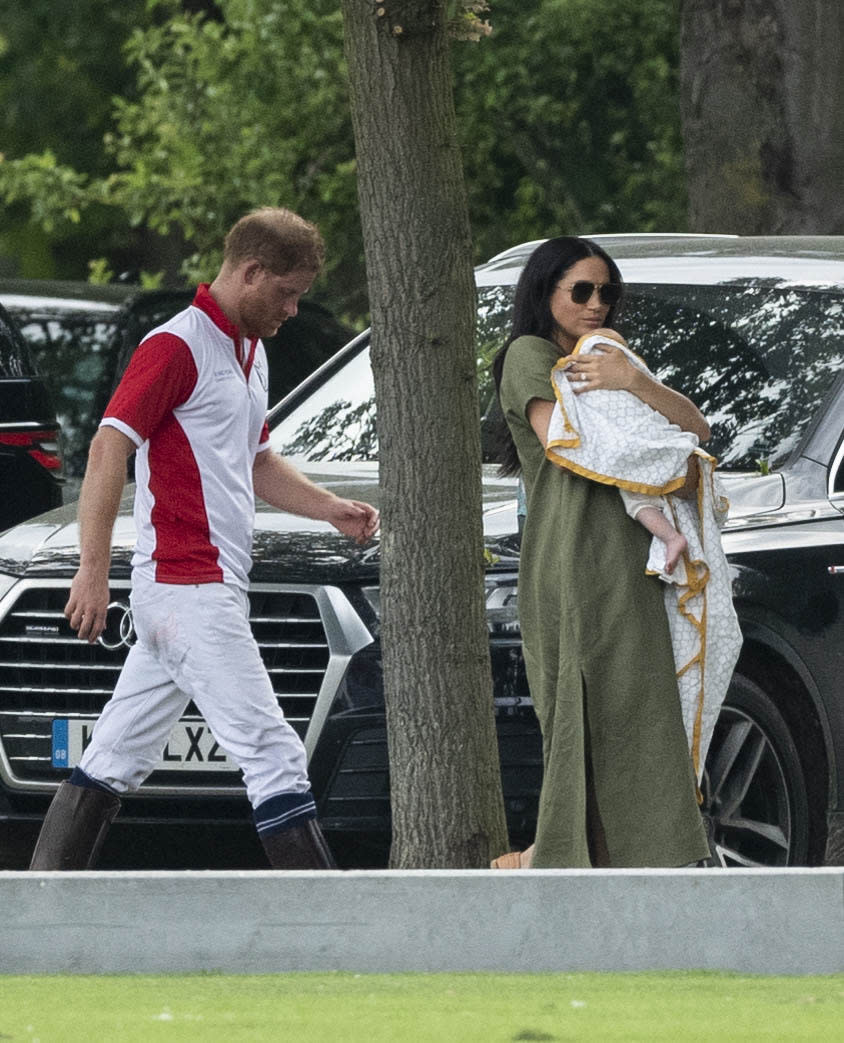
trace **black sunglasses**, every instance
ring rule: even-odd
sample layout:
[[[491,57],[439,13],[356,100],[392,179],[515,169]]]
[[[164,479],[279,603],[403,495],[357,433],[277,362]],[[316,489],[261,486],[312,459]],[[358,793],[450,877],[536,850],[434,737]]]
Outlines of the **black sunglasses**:
[[[589,301],[596,290],[603,305],[610,307],[618,303],[622,292],[621,284],[610,283],[598,284],[583,280],[577,281],[568,287],[572,301],[577,304],[585,304]]]

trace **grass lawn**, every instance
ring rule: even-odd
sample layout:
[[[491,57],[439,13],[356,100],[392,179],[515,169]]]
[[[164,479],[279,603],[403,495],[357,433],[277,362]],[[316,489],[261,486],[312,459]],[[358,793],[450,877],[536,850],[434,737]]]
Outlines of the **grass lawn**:
[[[767,977],[709,973],[676,972],[639,974],[425,974],[359,975],[346,973],[262,975],[0,976],[0,1040],[21,1043],[149,1043],[279,1041],[287,1043],[429,1043],[509,1043],[513,1041],[592,1040],[654,1041],[769,1040],[836,1040],[844,1038],[844,975],[821,977]]]

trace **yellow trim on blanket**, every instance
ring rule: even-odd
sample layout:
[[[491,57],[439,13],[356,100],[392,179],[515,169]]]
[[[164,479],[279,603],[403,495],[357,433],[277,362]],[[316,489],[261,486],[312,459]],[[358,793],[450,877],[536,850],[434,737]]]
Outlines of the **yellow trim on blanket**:
[[[564,368],[571,356],[567,356],[558,360],[552,368],[550,375],[550,381],[564,420],[564,429],[573,433],[574,438],[567,440],[556,440],[552,443],[548,444],[549,449],[552,445],[568,448],[578,447],[581,443],[580,442],[579,432],[572,425],[561,394],[553,377],[556,370]]]
[[[553,452],[554,448],[560,445],[560,441],[556,440],[546,446],[545,457],[562,469],[570,470],[579,475],[602,484],[609,485],[646,495],[666,495],[682,487],[686,480],[685,476],[673,479],[663,486],[656,486],[644,483],[635,482],[598,473],[564,458]]]
[[[700,748],[705,692],[707,643],[706,638],[708,609],[706,589],[710,578],[709,568],[705,561],[691,559],[686,552],[683,556],[687,580],[686,589],[676,598],[677,610],[692,626],[698,634],[698,648],[696,654],[676,672],[678,680],[696,666],[698,671],[698,691],[690,747],[690,753],[694,769],[697,801],[702,805],[703,797],[697,780],[700,774]],[[554,439],[545,446],[545,457],[557,466],[593,481],[647,495],[666,496],[682,487],[686,480],[686,475],[671,480],[661,487],[601,474],[565,458],[553,450],[578,448],[581,443],[579,433],[571,422],[561,393],[554,379],[554,374],[570,365],[579,353],[583,344],[592,333],[579,339],[570,355],[558,359],[551,371],[550,381],[564,420],[564,429],[572,434],[571,438]],[[704,531],[704,482],[708,477],[713,504],[722,510],[729,509],[729,501],[715,494],[715,471],[718,460],[699,447],[692,452],[711,465],[707,477],[698,468],[698,480],[696,484],[697,513],[702,545]],[[689,602],[698,598],[699,618]],[[677,523],[673,504],[669,498],[668,504]],[[649,374],[645,361],[636,356]],[[659,575],[649,569],[648,575]]]
[[[690,747],[690,751],[696,780],[700,772],[700,743],[705,690],[707,607],[706,587],[709,581],[709,569],[705,562],[698,560],[693,561],[684,554],[688,588],[677,600],[678,611],[697,630],[699,643],[698,652],[676,673],[679,680],[692,666],[697,666],[699,672],[697,704]],[[699,526],[703,526],[703,503],[704,476],[700,474],[696,488]],[[696,617],[688,602],[695,597],[701,597],[700,618]],[[699,805],[704,799],[696,781],[696,794]],[[713,461],[712,457],[702,451],[696,450],[701,457]]]
[[[571,422],[561,393],[554,379],[554,373],[563,369],[574,360],[583,342],[594,333],[579,338],[571,355],[559,358],[550,371],[550,382],[564,421],[565,430],[572,432],[573,437],[569,439],[555,439],[548,442],[545,448],[545,457],[562,469],[567,469],[581,476],[597,482],[645,495],[664,496],[673,492],[685,485],[686,475],[673,479],[661,486],[632,481],[599,473],[560,456],[553,450],[578,448],[581,443],[579,433]],[[695,448],[692,452],[712,462],[713,469],[716,464],[715,458],[699,448]],[[643,360],[628,348],[628,351],[647,367]]]

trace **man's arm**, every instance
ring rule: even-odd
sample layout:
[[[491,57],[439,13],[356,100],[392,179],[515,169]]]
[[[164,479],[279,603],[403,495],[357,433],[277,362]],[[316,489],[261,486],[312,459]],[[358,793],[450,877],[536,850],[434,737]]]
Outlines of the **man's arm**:
[[[341,498],[312,482],[290,463],[272,450],[264,450],[257,454],[253,467],[253,482],[256,495],[272,506],[291,513],[314,519],[327,521],[344,534],[352,538],[359,544],[365,544],[378,529],[379,513],[369,504]]]
[[[126,478],[127,459],[136,447],[128,437],[113,427],[106,426],[99,429],[91,444],[85,476],[81,490],[78,511],[80,534],[80,566],[72,582],[69,598],[64,613],[81,639],[94,643],[104,629],[109,595],[108,576],[111,552],[111,536]]]

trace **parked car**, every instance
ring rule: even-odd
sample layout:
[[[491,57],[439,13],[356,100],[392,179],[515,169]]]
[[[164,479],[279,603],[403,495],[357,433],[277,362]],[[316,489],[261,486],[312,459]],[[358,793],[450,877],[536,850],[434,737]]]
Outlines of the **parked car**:
[[[844,581],[844,238],[757,238],[672,236],[600,236],[629,284],[620,328],[659,375],[698,402],[714,428],[709,449],[719,458],[733,511],[724,536],[745,643],[708,756],[702,790],[713,858],[724,867],[838,863],[844,862],[844,617],[841,585]],[[258,510],[251,587],[252,624],[284,710],[305,739],[321,820],[344,865],[383,865],[390,830],[389,777],[378,634],[378,548],[355,550],[329,527],[262,507]],[[76,641],[60,613],[79,557],[71,512],[66,509],[35,518],[0,539],[0,719],[0,828],[26,825],[33,835],[57,782],[65,778],[111,688],[133,634],[126,601],[133,530],[127,503],[116,527],[109,629],[99,645]],[[175,730],[164,760],[140,794],[128,799],[104,850],[104,865],[263,864],[238,775],[214,757],[201,718],[192,709]],[[493,463],[484,465],[485,531],[493,562],[486,578],[496,714],[508,824],[515,847],[532,839],[541,777],[541,745],[520,656],[517,590],[518,540],[514,481],[499,479]],[[269,412],[272,446],[338,493],[377,502],[377,433],[367,334],[356,338]],[[480,350],[485,358],[504,339],[516,280],[535,242],[502,253],[477,270]]]
[[[12,317],[0,305],[0,532],[27,518],[62,504],[63,463],[60,429],[50,391],[36,368],[26,344]]]
[[[63,433],[66,483],[64,502],[76,500],[86,464],[88,447],[109,398],[139,341],[147,332],[188,305],[194,296],[194,289],[146,290],[123,284],[94,285],[85,282],[0,279],[0,301],[16,321],[54,398]],[[270,402],[277,402],[353,336],[353,329],[337,320],[327,309],[309,300],[300,301],[300,313],[265,343],[272,361]],[[36,509],[14,519],[21,520],[63,502],[37,503]]]

